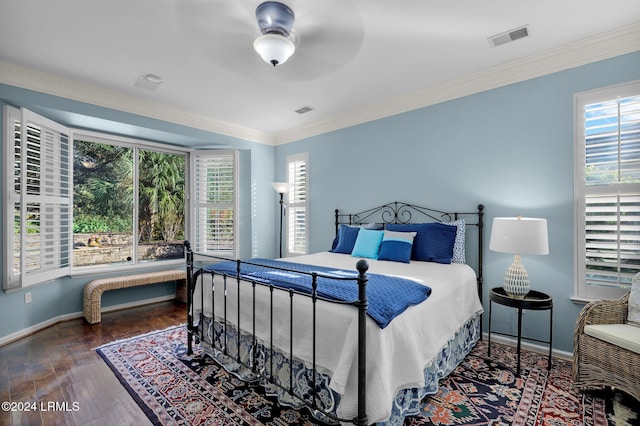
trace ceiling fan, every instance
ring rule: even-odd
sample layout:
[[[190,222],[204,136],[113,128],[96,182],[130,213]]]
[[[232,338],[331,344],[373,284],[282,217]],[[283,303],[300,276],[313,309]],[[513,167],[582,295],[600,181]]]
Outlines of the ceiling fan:
[[[191,46],[196,48],[216,65],[240,75],[263,80],[290,81],[302,81],[311,80],[332,73],[348,64],[357,54],[363,43],[364,27],[360,12],[354,0],[297,1],[293,0],[277,1],[243,0],[181,0],[175,2],[176,18],[179,27]],[[273,66],[269,67],[260,66],[263,60]]]

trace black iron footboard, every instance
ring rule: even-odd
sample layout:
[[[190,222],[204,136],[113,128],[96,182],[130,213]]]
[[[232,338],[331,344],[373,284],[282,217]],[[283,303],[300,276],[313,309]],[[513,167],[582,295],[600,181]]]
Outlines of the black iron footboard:
[[[204,314],[199,319],[199,324],[195,327],[193,313],[194,297],[201,297],[200,306],[204,309],[204,297],[211,297],[212,309],[211,319],[215,331],[215,321],[219,321],[221,343],[213,337],[211,345],[226,356],[233,356],[236,363],[249,370],[253,375],[279,388],[297,401],[303,406],[307,406],[310,410],[336,422],[345,422],[363,426],[368,424],[366,402],[366,312],[368,304],[366,292],[368,263],[363,259],[356,263],[357,277],[343,277],[327,276],[317,272],[311,273],[290,270],[283,268],[269,267],[284,272],[293,272],[310,277],[312,289],[311,294],[256,281],[242,278],[242,266],[252,263],[237,260],[236,274],[230,275],[217,273],[194,266],[194,254],[189,241],[185,241],[187,273],[187,308],[188,353],[193,354],[193,339],[205,340]],[[326,411],[318,401],[316,353],[316,304],[318,300],[339,304],[354,305],[358,310],[358,352],[357,356],[358,380],[358,405],[357,416],[352,419],[339,418],[335,413]],[[294,326],[293,305],[293,297],[311,298],[312,350],[310,396],[306,397],[295,390],[293,377],[294,366],[293,345],[293,330]],[[288,360],[289,386],[284,386],[274,378],[273,313],[273,293],[277,290],[289,293],[289,353]],[[318,279],[323,278],[357,281],[359,287],[357,300],[349,302],[329,300],[316,294]],[[269,342],[258,343],[256,335],[256,286],[266,286],[271,296],[270,304],[270,318],[263,321],[269,321],[270,333]],[[205,295],[203,281],[204,275],[211,275],[212,287],[214,274],[222,279],[224,290],[222,312],[217,314],[214,293]],[[240,286],[251,286],[252,300],[248,302],[253,306],[253,323],[242,327],[240,323],[241,293]],[[237,323],[232,323],[227,317],[227,281],[236,285],[237,299]],[[234,334],[237,347],[230,350],[227,333]],[[242,352],[241,343],[243,333],[251,350]],[[221,257],[206,256],[212,263],[229,260]],[[201,291],[199,295],[194,294],[199,279]]]

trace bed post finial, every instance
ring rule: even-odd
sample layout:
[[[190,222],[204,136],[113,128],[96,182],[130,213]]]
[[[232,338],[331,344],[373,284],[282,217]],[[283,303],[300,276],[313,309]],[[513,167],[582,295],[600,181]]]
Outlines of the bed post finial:
[[[356,266],[357,270],[361,273],[359,274],[365,274],[367,271],[369,267],[367,260],[361,259],[357,262]]]
[[[188,274],[190,267],[192,272],[193,264],[193,252],[191,248],[191,244],[189,240],[184,240],[183,245],[185,249],[185,253],[187,269]]]
[[[192,250],[190,241],[188,240],[184,240],[183,244],[184,248],[184,253],[186,264],[187,274],[188,276],[190,272],[192,273],[193,272],[194,254]]]

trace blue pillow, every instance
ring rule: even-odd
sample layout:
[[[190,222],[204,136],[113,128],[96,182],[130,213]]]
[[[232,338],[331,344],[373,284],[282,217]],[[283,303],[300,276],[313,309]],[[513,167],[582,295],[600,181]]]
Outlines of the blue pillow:
[[[389,224],[387,227],[388,230],[404,232],[418,232],[414,240],[411,259],[423,261],[429,261],[446,264],[450,263],[453,256],[453,248],[457,231],[457,227],[435,222],[431,223],[413,224]]]
[[[357,227],[353,227],[346,225],[340,224],[338,230],[338,234],[336,238],[337,241],[334,241],[333,249],[330,251],[336,253],[351,254],[353,250],[358,234],[361,228]]]
[[[378,230],[372,230],[362,228],[359,232],[351,255],[355,257],[362,257],[374,259],[377,259],[384,235],[384,231]]]
[[[383,239],[378,257],[379,260],[387,260],[399,262],[410,263],[413,242],[417,232],[400,232],[385,230]]]
[[[369,224],[353,225],[340,224],[339,226],[337,235],[334,240],[330,252],[338,253],[351,254],[359,229],[363,228],[370,229],[381,230],[383,229],[383,225],[375,223],[367,223]],[[342,229],[344,228],[351,228],[349,229]]]

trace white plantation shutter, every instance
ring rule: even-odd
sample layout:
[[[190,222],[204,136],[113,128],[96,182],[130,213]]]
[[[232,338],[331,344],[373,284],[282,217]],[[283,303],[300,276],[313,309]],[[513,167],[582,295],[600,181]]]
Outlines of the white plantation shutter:
[[[237,239],[237,187],[238,183],[237,174],[237,152],[226,150],[222,151],[198,151],[192,157],[193,183],[194,193],[192,197],[193,215],[193,251],[199,253],[236,258],[238,254]]]
[[[617,195],[586,195],[586,212],[585,237],[586,265],[585,281],[587,285],[614,286],[630,286],[633,275],[640,271],[640,194],[632,195]]]
[[[287,157],[287,181],[289,184],[290,190],[287,195],[287,243],[287,251],[288,255],[308,254],[308,154],[301,154]]]
[[[3,246],[5,269],[3,276],[3,288],[6,290],[20,287],[21,267],[20,227],[21,221],[20,185],[21,179],[21,158],[22,154],[21,143],[21,115],[20,110],[4,106],[3,111],[3,127],[4,131],[3,138],[3,157],[4,161],[3,192],[4,208],[3,215],[5,227]]]
[[[627,291],[631,284],[631,279],[640,269],[640,82],[592,92],[577,96],[577,112],[580,124],[576,155],[580,163],[577,172],[575,188],[577,197],[576,218],[578,240],[576,253],[578,282],[576,286],[576,295],[585,298],[614,298]]]
[[[71,257],[72,205],[72,141],[68,129],[50,120],[24,109],[18,115],[18,110],[7,108],[5,112],[5,181],[3,187],[6,193],[5,216],[6,225],[4,247],[7,261],[5,289],[25,287],[69,274]]]

